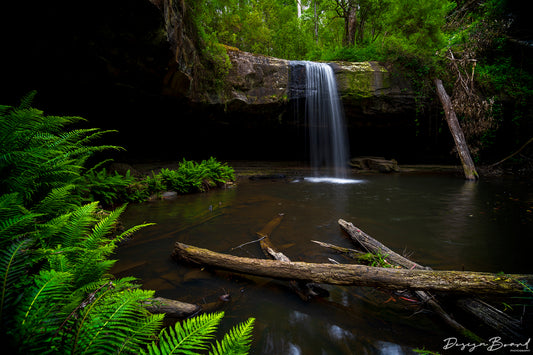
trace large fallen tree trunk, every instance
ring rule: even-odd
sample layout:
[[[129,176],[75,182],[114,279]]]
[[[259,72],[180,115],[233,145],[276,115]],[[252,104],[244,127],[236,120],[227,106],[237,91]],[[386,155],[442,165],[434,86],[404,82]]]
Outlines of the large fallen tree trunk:
[[[298,280],[329,284],[377,287],[400,290],[406,289],[461,293],[482,293],[494,295],[518,295],[523,294],[523,286],[520,282],[533,282],[533,275],[504,275],[476,272],[443,271],[423,270],[389,269],[359,265],[337,265],[317,263],[295,262],[288,262],[239,257],[220,253],[176,242],[172,255],[175,259],[253,275],[289,280]]]
[[[437,89],[437,93],[444,109],[445,115],[449,128],[454,139],[459,156],[461,160],[466,179],[469,180],[478,180],[478,174],[476,170],[462,130],[454,110],[450,99],[440,79],[435,79],[435,84]]]
[[[522,329],[518,321],[503,313],[487,303],[477,299],[467,298],[460,298],[457,303],[462,309],[470,313],[489,326],[498,331],[498,334],[504,335],[512,339],[524,340],[524,336],[521,333]],[[398,254],[364,232],[349,222],[339,219],[338,222],[341,227],[355,243],[359,244],[369,252],[385,254],[388,260],[393,262],[398,265],[410,269],[430,269],[414,262]],[[469,336],[468,330],[451,318],[433,298],[424,291],[416,291],[417,296],[431,307],[447,324],[461,333]]]

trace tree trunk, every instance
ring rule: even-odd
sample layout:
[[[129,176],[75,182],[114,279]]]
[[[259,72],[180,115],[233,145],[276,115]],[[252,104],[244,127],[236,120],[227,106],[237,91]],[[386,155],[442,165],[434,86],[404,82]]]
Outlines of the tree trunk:
[[[349,5],[345,14],[345,45],[351,46],[355,44],[355,41],[357,29],[357,14],[355,6]]]
[[[436,89],[437,87],[437,93],[445,111],[445,115],[448,125],[453,137],[461,160],[465,175],[467,180],[477,180],[479,176],[476,170],[472,159],[462,130],[454,110],[450,99],[440,79],[435,79]]]
[[[176,259],[202,265],[206,265],[247,274],[289,280],[299,280],[319,283],[376,287],[400,290],[405,289],[460,293],[478,293],[496,295],[523,295],[523,286],[520,282],[533,282],[533,275],[501,275],[477,272],[439,271],[425,270],[389,269],[359,265],[339,265],[299,262],[285,262],[273,260],[265,260],[232,256],[176,242],[172,256]]]

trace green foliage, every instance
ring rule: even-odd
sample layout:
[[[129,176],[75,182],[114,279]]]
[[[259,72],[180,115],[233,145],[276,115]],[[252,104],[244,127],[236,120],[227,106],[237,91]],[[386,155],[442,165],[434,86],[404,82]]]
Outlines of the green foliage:
[[[212,157],[207,160],[204,160],[199,163],[192,161],[182,160],[177,169],[170,169],[164,168],[158,173],[146,178],[145,183],[151,193],[157,193],[168,190],[175,191],[181,194],[206,191],[212,188],[235,180],[234,170],[226,164],[218,162],[215,158]]]
[[[136,195],[132,196],[130,187],[134,185],[136,181],[135,177],[130,175],[130,171],[127,171],[126,175],[122,175],[117,172],[112,173],[108,173],[105,167],[98,171],[91,169],[82,176],[79,185],[79,192],[87,201],[99,201],[105,205],[112,205],[118,201],[135,201],[135,198],[140,197]]]
[[[85,161],[95,152],[119,148],[112,146],[92,146],[87,144],[107,133],[96,129],[77,129],[66,132],[62,131],[65,126],[83,120],[78,117],[45,116],[42,111],[28,107],[27,101],[31,101],[32,92],[18,108],[4,106],[0,106],[0,194],[16,192],[23,196],[26,204],[32,201],[38,201],[46,195],[51,189],[61,187],[68,184],[78,177]]]
[[[194,353],[193,350],[202,350],[207,349],[208,342],[214,338],[213,334],[216,330],[224,314],[222,313],[205,314],[186,320],[182,323],[176,323],[174,327],[170,327],[161,331],[158,342],[153,342],[148,348],[150,354],[166,354],[189,353]]]
[[[214,333],[217,329],[220,322],[224,315],[224,312],[205,314],[186,320],[181,323],[177,323],[172,327],[162,330],[157,341],[152,342],[148,348],[147,354],[197,354],[196,350],[207,350],[210,341],[214,339]],[[211,344],[211,350],[208,354],[219,355],[232,355],[247,354],[249,350],[251,333],[253,328],[254,318],[250,318],[246,321],[237,325],[225,334],[221,342],[217,341],[215,344]]]
[[[68,124],[78,122],[80,118],[43,116],[42,111],[30,108],[33,93],[24,99],[19,107],[0,106],[0,248],[0,331],[6,339],[5,346],[9,353],[75,354],[140,353],[153,341],[162,325],[163,315],[150,315],[142,305],[153,297],[154,292],[141,290],[133,278],[115,279],[108,273],[114,262],[109,259],[118,243],[149,224],[138,225],[122,232],[116,227],[125,205],[108,212],[101,211],[97,197],[109,202],[124,196],[127,191],[137,184],[129,174],[122,176],[92,169],[86,172],[84,164],[96,152],[117,147],[109,146],[87,145],[104,133],[94,129],[65,130]],[[211,159],[204,164],[211,168],[220,167],[215,173],[207,169],[202,176],[216,183],[232,174],[232,169]],[[188,163],[182,168],[194,177],[199,167]]]
[[[216,346],[212,344],[212,350],[209,354],[218,355],[235,355],[244,354],[248,353],[250,346],[251,339],[251,335],[253,328],[254,318],[249,318],[248,320],[238,325],[233,328],[226,334],[221,342],[216,341]]]
[[[203,192],[215,187],[218,187],[235,180],[234,170],[225,163],[221,163],[211,156],[208,160],[204,160],[199,163],[183,159],[176,169],[163,168],[159,173],[139,179],[131,175],[129,169],[124,176],[116,172],[109,174],[105,168],[98,171],[91,169],[80,178],[77,191],[84,201],[99,201],[106,206],[112,206],[117,203],[128,202],[140,202],[145,201],[153,194],[159,194],[165,191],[174,191],[180,194],[185,194],[197,192]]]

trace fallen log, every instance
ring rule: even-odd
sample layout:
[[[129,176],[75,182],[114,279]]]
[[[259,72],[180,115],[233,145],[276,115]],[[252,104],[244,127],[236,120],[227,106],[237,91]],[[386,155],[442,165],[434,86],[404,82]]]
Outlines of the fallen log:
[[[275,228],[280,224],[283,218],[284,214],[279,214],[274,218],[262,229],[256,233],[260,238],[260,245],[263,252],[266,256],[278,261],[289,262],[291,261],[286,255],[278,251],[271,242],[270,235]],[[290,279],[289,284],[292,290],[295,291],[302,300],[307,301],[312,298],[318,296],[327,296],[329,292],[317,285]]]
[[[398,254],[383,244],[353,225],[353,224],[342,219],[338,219],[338,223],[341,227],[348,235],[353,242],[360,245],[369,252],[375,253],[379,253],[386,256],[388,261],[408,269],[416,269],[420,270],[429,269],[406,258]]]
[[[512,339],[524,340],[524,336],[521,334],[521,330],[520,322],[505,314],[489,304],[478,299],[466,298],[462,298],[457,301],[458,306],[471,314],[495,330],[500,334]],[[414,262],[398,254],[356,227],[352,223],[339,219],[338,223],[341,227],[355,243],[359,244],[368,251],[383,253],[387,255],[387,259],[405,268],[412,269],[430,269]],[[465,329],[460,329],[463,327],[450,317],[432,297],[423,291],[417,291],[416,294],[430,306],[443,320],[453,328],[464,334]]]
[[[358,265],[337,265],[317,263],[295,262],[288,262],[240,257],[219,253],[209,250],[176,242],[172,256],[175,259],[197,264],[210,266],[242,273],[287,280],[299,280],[327,284],[378,287],[400,290],[406,289],[417,290],[424,290],[464,294],[481,293],[495,295],[523,295],[523,286],[519,281],[529,283],[533,282],[533,275],[505,275],[477,272],[444,271],[422,270],[390,269]]]
[[[460,308],[469,313],[496,331],[500,335],[508,339],[515,339],[521,341],[527,340],[527,337],[523,334],[524,330],[520,321],[497,309],[491,305],[479,299],[467,298],[460,298],[456,303]]]
[[[152,298],[143,304],[145,309],[152,314],[161,314],[163,313],[167,316],[173,318],[187,318],[202,312],[209,313],[217,310],[226,302],[230,299],[229,295],[221,295],[217,301],[200,305],[196,304],[187,303],[176,300],[159,297]]]
[[[414,291],[414,293],[421,301],[432,309],[434,313],[438,315],[445,323],[460,334],[468,338],[477,342],[481,342],[482,339],[459,323],[452,318],[431,295],[424,291]],[[360,230],[356,229],[359,236],[367,242],[373,244],[371,246],[366,243],[360,243],[368,252],[382,253],[383,249],[390,250],[386,247]],[[320,245],[343,253],[352,258],[358,261],[360,260],[359,254],[353,252],[357,250],[336,246],[331,244],[313,241],[314,242]],[[339,220],[339,224],[344,223],[346,227],[354,226],[342,220]],[[380,246],[379,249],[374,249],[373,247],[377,247]],[[385,257],[389,258],[388,252]],[[354,240],[355,243],[358,240]],[[393,259],[396,259],[393,255]]]
[[[199,305],[187,303],[175,300],[160,297],[156,297],[144,303],[144,307],[152,314],[159,314],[164,313],[170,317],[181,318],[185,318],[197,313],[201,311],[201,307]]]

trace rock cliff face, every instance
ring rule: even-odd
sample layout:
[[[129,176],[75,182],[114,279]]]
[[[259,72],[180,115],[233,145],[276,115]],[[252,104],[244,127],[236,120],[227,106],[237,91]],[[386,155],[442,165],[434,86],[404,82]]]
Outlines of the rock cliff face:
[[[230,110],[241,110],[255,112],[269,106],[288,106],[289,100],[303,98],[305,94],[305,70],[303,65],[293,65],[287,60],[254,54],[229,48],[228,53],[231,63],[231,68],[225,80],[225,89],[218,95],[214,95],[204,103],[225,105]],[[410,115],[414,112],[414,94],[407,81],[401,80],[399,75],[389,70],[377,62],[331,62],[335,73],[339,92],[348,117],[356,119],[363,115],[369,116]]]

